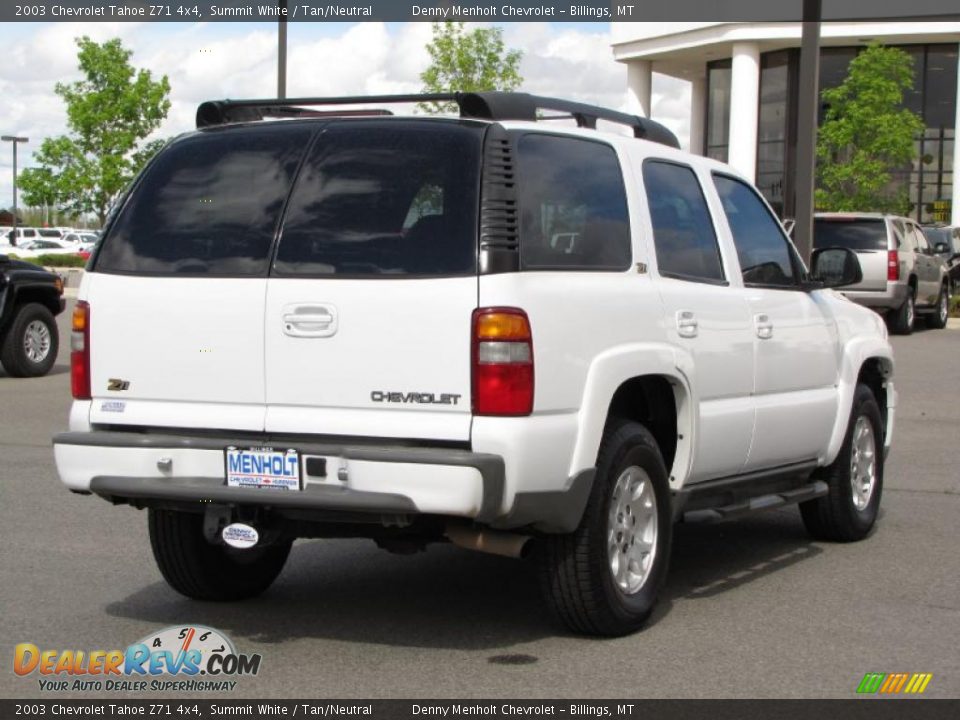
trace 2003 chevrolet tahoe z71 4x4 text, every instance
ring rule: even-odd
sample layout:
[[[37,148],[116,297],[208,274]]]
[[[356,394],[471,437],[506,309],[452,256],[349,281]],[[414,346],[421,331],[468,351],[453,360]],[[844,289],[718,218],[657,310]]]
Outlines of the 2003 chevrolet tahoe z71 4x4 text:
[[[772,212],[750,183],[724,164],[681,152],[671,132],[650,121],[595,107],[517,93],[475,93],[441,97],[460,106],[461,118],[391,117],[385,110],[351,114],[315,109],[341,104],[424,100],[424,96],[204,103],[198,111],[199,130],[176,139],[149,164],[114,213],[82,283],[73,322],[71,430],[54,438],[57,470],[68,488],[148,510],[150,539],[160,571],[174,588],[193,599],[230,600],[260,594],[277,577],[296,537],[370,537],[387,550],[406,551],[439,540],[506,555],[536,554],[547,602],[569,628],[609,636],[633,631],[648,617],[666,573],[674,521],[691,513],[718,518],[795,502],[815,538],[848,541],[865,537],[876,520],[894,417],[893,357],[881,318],[828,289],[860,279],[857,257],[847,249],[820,249],[808,274]],[[634,137],[597,133],[597,119],[632,128]],[[574,118],[579,128],[551,122],[558,114]]]

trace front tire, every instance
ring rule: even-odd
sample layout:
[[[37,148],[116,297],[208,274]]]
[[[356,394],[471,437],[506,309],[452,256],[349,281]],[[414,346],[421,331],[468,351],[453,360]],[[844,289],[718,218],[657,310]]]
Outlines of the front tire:
[[[209,543],[203,535],[203,514],[150,508],[148,521],[150,538],[154,556],[163,577],[174,590],[192,599],[210,601],[235,601],[257,596],[267,589],[282,571],[293,541],[279,542],[271,545],[241,550]]]
[[[671,547],[672,523],[667,472],[656,441],[646,428],[634,422],[620,420],[610,424],[601,443],[596,478],[580,525],[573,533],[546,536],[540,552],[540,581],[545,600],[555,616],[572,631],[593,635],[621,636],[639,629],[650,616],[666,576]]]
[[[56,362],[59,346],[58,330],[54,316],[47,307],[38,303],[28,303],[18,309],[10,325],[9,330],[0,347],[0,363],[11,377],[37,377],[47,374]]]
[[[858,541],[866,537],[876,522],[882,493],[884,464],[883,427],[879,406],[870,388],[860,383],[855,390],[854,401],[843,446],[834,462],[814,476],[828,483],[828,495],[800,504],[800,510],[805,527],[813,539],[842,542]]]
[[[949,314],[949,309],[950,295],[948,291],[948,286],[945,282],[941,287],[938,297],[935,312],[926,318],[927,326],[932,329],[942,329],[946,327]]]

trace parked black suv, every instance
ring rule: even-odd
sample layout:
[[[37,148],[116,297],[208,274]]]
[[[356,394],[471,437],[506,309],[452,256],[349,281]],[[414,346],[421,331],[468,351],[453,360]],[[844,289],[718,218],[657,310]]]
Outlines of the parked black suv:
[[[52,368],[58,354],[59,338],[55,316],[64,311],[63,282],[60,276],[27,262],[11,259],[0,253],[0,362],[8,375],[15,377],[34,377],[44,375]]]

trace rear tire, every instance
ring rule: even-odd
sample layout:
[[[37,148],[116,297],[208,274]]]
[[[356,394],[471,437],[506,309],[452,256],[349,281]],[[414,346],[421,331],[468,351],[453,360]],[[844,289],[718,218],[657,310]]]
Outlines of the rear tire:
[[[948,290],[948,286],[945,282],[941,287],[934,313],[927,316],[926,321],[928,327],[932,329],[942,329],[946,327],[949,314],[949,310],[950,294]]]
[[[655,439],[645,427],[634,422],[620,420],[611,423],[604,436],[598,458],[597,474],[580,525],[573,533],[547,536],[543,541],[539,558],[541,588],[546,601],[555,617],[573,631],[590,635],[617,636],[628,634],[640,628],[650,616],[666,576],[671,547],[672,523],[667,472]]]
[[[192,599],[208,601],[235,601],[257,596],[267,589],[281,572],[290,551],[292,541],[242,550],[209,543],[203,535],[203,514],[150,508],[148,521],[150,538],[154,556],[163,577],[174,590]]]
[[[38,303],[28,303],[21,306],[16,312],[0,347],[0,362],[9,376],[16,377],[37,377],[47,374],[55,363],[59,348],[59,339],[58,330],[54,316],[47,307]]]
[[[877,401],[869,387],[860,383],[855,390],[854,401],[843,446],[834,463],[816,473],[815,477],[826,482],[829,488],[828,495],[799,504],[800,512],[807,531],[814,539],[841,542],[859,541],[868,535],[877,520],[883,485],[884,455],[883,425]]]
[[[897,309],[891,312],[890,317],[890,331],[896,334],[908,335],[913,332],[915,317],[915,307],[914,292],[912,286],[908,290],[908,294],[903,304]]]

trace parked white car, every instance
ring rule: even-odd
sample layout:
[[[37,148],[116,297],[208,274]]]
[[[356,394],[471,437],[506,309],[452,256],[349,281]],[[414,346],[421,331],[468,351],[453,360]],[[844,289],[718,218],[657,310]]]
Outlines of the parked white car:
[[[44,239],[38,239],[24,244],[15,248],[10,248],[9,253],[14,254],[21,258],[29,258],[44,255],[67,254],[75,254],[78,249],[75,245],[66,242],[62,240]]]
[[[674,521],[682,517],[727,518],[794,503],[816,539],[850,541],[867,537],[877,520],[896,404],[893,354],[882,318],[827,288],[855,283],[862,277],[856,253],[844,248],[817,252],[809,274],[772,211],[750,182],[727,165],[680,151],[675,136],[657,123],[596,107],[518,93],[451,94],[463,117],[314,117],[257,123],[269,113],[298,114],[282,103],[204,103],[198,112],[199,129],[168,144],[132,186],[83,277],[73,319],[71,428],[53,439],[59,477],[73,491],[148,510],[151,548],[169,585],[192,599],[234,600],[260,594],[275,580],[297,537],[370,537],[387,550],[407,553],[435,540],[516,557],[534,548],[547,604],[568,627],[583,633],[618,635],[636,630],[649,617],[666,575]],[[599,119],[628,125],[635,137],[603,134],[591,129]],[[537,120],[558,113],[578,118],[580,129]]]

